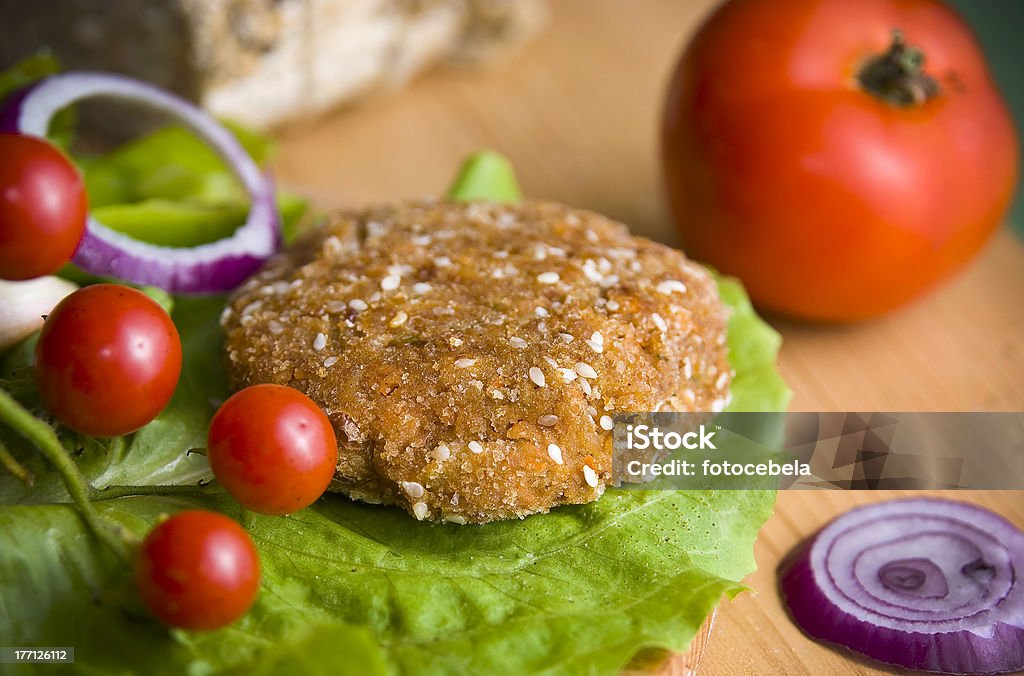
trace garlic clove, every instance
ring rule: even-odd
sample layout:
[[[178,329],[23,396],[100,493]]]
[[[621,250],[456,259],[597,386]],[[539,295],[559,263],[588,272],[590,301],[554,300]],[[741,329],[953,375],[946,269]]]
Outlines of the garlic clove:
[[[79,288],[73,283],[55,276],[46,276],[25,281],[8,281],[0,280],[0,353],[29,336],[43,325],[43,316],[48,314],[59,301]]]

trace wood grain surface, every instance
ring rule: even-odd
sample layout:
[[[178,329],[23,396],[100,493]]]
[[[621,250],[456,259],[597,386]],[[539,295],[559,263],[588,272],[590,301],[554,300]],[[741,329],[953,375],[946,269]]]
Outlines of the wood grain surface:
[[[403,91],[283,132],[275,171],[283,184],[312,196],[319,207],[354,206],[381,200],[437,193],[443,190],[463,155],[484,146],[499,150],[515,161],[526,193],[600,211],[628,223],[635,232],[673,244],[675,239],[658,181],[657,122],[666,81],[676,55],[714,2],[702,0],[555,0],[553,22],[542,38],[512,60],[488,72],[436,72]],[[819,327],[772,320],[786,338],[779,365],[795,394],[792,410],[1024,410],[1024,246],[1003,231],[966,272],[919,303],[890,317],[851,327]],[[808,640],[788,621],[775,590],[775,567],[787,550],[835,515],[854,505],[893,497],[894,493],[794,491],[780,494],[775,516],[767,523],[755,548],[760,569],[746,581],[755,591],[723,604],[699,669],[702,675],[891,673]],[[955,496],[987,505],[1024,527],[1024,494],[1017,492],[961,493]],[[688,673],[684,658],[660,665],[664,673]]]

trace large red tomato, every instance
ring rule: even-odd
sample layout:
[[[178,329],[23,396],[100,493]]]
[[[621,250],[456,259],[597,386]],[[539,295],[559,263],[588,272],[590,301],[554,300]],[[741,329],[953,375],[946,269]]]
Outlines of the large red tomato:
[[[848,321],[877,315],[904,304],[965,264],[981,247],[1006,214],[1016,180],[1018,158],[1015,131],[976,43],[960,17],[937,0],[730,0],[709,19],[686,50],[671,83],[663,126],[663,162],[671,204],[687,252],[743,279],[755,301],[768,310],[819,320]]]

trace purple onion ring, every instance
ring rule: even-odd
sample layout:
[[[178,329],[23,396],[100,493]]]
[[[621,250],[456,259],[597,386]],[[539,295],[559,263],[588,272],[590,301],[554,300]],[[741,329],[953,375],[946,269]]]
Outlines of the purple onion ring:
[[[837,518],[794,552],[780,568],[780,588],[793,620],[810,636],[840,645],[886,663],[912,669],[955,674],[994,674],[1024,670],[1024,585],[1019,577],[1024,570],[1024,534],[1004,518],[975,505],[941,499],[919,498],[879,503],[857,508]]]
[[[216,293],[231,290],[256,270],[280,245],[280,224],[271,183],[230,132],[213,118],[190,103],[157,87],[119,75],[87,72],[71,72],[45,78],[10,97],[0,107],[0,130],[45,137],[52,117],[60,110],[80,100],[93,97],[106,97],[125,100],[167,113],[191,129],[222,157],[251,198],[251,206],[245,223],[226,239],[189,248],[169,247],[140,242],[103,225],[90,215],[86,233],[72,261],[92,274],[115,277],[136,283],[158,286],[174,293]]]

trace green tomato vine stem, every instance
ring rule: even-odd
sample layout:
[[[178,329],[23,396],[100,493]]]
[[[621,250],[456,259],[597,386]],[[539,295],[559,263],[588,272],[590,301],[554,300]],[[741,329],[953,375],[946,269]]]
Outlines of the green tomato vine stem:
[[[101,489],[89,488],[89,499],[93,502],[127,497],[151,495],[167,496],[172,495],[200,495],[207,494],[209,484],[201,483],[197,484],[169,485],[112,485]]]
[[[90,501],[91,488],[62,444],[51,426],[34,416],[11,396],[7,391],[0,389],[0,420],[19,433],[34,445],[55,468],[61,476],[68,493],[86,525],[100,541],[107,545],[118,558],[127,564],[131,559],[129,549],[124,539],[109,525],[104,522]]]

